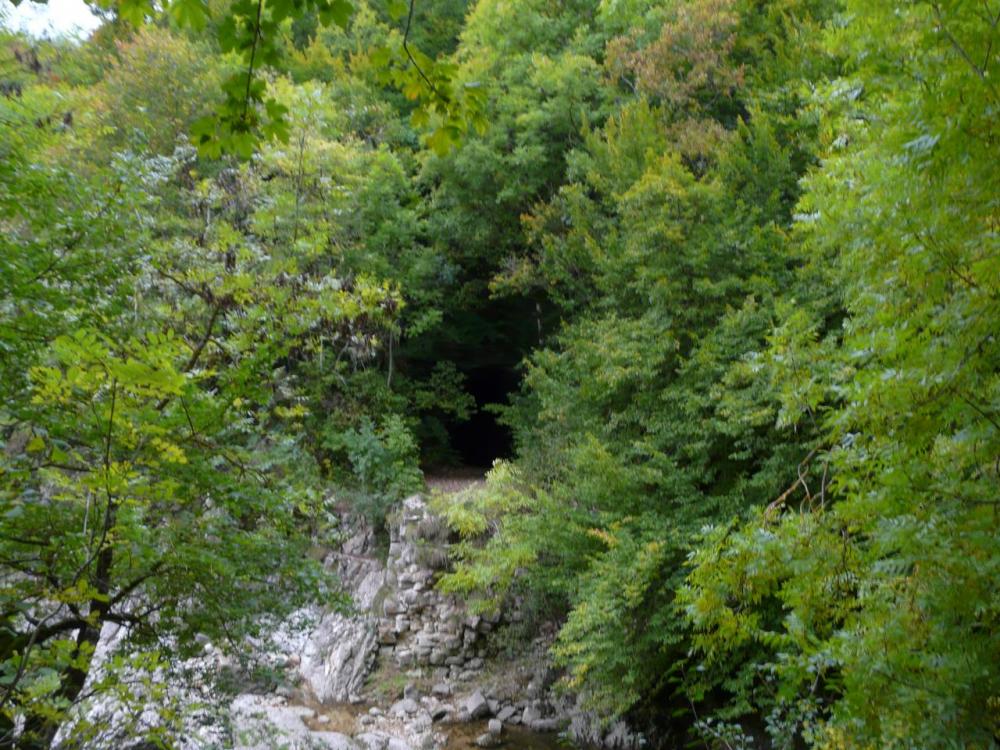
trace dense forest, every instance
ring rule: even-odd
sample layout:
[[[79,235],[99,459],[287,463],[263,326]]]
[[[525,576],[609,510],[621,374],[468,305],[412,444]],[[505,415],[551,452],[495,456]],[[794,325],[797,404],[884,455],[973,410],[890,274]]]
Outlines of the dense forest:
[[[1000,738],[1000,2],[986,0],[255,0],[126,1],[94,5],[104,22],[87,40],[41,40],[0,30],[0,748],[46,747],[75,704],[97,691],[128,699],[137,686],[113,668],[87,680],[103,624],[126,625],[129,639],[112,666],[145,675],[197,648],[200,636],[237,646],[270,617],[335,594],[336,584],[310,552],[347,508],[381,527],[398,502],[450,467],[490,469],[484,488],[432,500],[453,531],[455,559],[438,586],[488,614],[516,595],[531,616],[506,636],[512,645],[547,623],[557,628],[550,652],[562,685],[607,719],[623,717],[665,748],[991,748]],[[150,746],[171,747],[168,734],[150,734]]]

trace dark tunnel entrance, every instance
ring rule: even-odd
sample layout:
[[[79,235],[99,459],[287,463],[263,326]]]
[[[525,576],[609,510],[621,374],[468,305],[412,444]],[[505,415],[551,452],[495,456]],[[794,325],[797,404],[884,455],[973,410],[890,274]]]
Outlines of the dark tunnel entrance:
[[[483,366],[465,372],[466,377],[465,390],[475,398],[476,411],[469,420],[454,424],[449,431],[452,445],[463,465],[488,469],[496,458],[510,458],[513,454],[513,440],[510,430],[498,422],[498,414],[486,408],[492,404],[505,404],[509,402],[509,395],[519,387],[519,378],[513,368],[499,366]]]
[[[521,391],[523,373],[521,365],[526,355],[541,344],[540,333],[543,324],[540,304],[530,298],[491,299],[483,289],[482,294],[463,300],[464,306],[445,319],[445,324],[427,338],[409,341],[410,361],[430,373],[441,361],[451,363],[463,377],[462,390],[474,400],[475,410],[466,421],[458,420],[451,410],[443,410],[425,417],[422,439],[423,469],[437,477],[462,473],[480,478],[496,459],[513,458],[515,451],[513,436],[509,428],[499,422],[499,416],[490,406],[509,404],[513,395]]]

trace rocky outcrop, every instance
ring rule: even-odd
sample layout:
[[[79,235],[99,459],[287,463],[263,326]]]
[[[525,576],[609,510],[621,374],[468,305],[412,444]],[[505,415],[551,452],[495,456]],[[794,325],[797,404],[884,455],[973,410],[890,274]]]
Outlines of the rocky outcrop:
[[[608,723],[582,707],[580,696],[563,698],[563,704],[558,711],[570,719],[565,732],[578,743],[608,750],[638,750],[646,746],[645,738],[630,727],[624,721],[618,720]]]
[[[527,645],[521,657],[500,663],[486,659],[484,636],[497,627],[519,619],[518,606],[507,607],[504,618],[470,615],[461,599],[438,592],[434,585],[449,563],[448,530],[418,495],[405,499],[390,526],[390,543],[385,563],[379,558],[373,532],[361,523],[323,562],[336,572],[351,600],[350,607],[327,609],[316,606],[301,611],[272,629],[269,637],[253,644],[260,661],[285,672],[287,681],[270,694],[241,694],[212,714],[195,711],[175,746],[184,750],[213,746],[255,750],[280,746],[295,750],[440,750],[446,747],[517,745],[518,732],[563,733],[588,745],[627,750],[642,747],[642,739],[620,723],[609,727],[584,711],[575,698],[554,695],[551,688],[557,677],[546,657],[553,630]],[[177,674],[190,674],[194,666],[202,676],[196,680],[165,676],[175,703],[218,702],[221,696],[209,695],[212,671],[227,668],[227,657],[206,642],[203,656],[182,665]],[[364,684],[376,664],[394,678],[408,681],[390,700],[376,699]],[[104,700],[91,706],[91,718],[116,716],[116,703]],[[110,653],[121,631],[103,638],[100,653]],[[455,732],[465,724],[474,732],[455,739]],[[338,705],[350,708],[331,718]],[[157,723],[152,711],[148,725]]]
[[[372,532],[362,528],[327,558],[354,599],[354,611],[325,613],[305,641],[287,648],[290,653],[302,655],[298,670],[308,691],[322,703],[364,700],[363,683],[374,662],[424,684],[421,689],[412,681],[386,710],[376,706],[358,718],[356,739],[365,747],[430,750],[446,746],[449,722],[487,722],[485,730],[468,742],[485,748],[502,744],[505,727],[543,733],[562,732],[577,741],[595,747],[630,750],[643,747],[642,738],[620,722],[608,726],[583,709],[574,696],[556,696],[550,691],[557,677],[546,656],[551,632],[530,644],[521,659],[498,670],[486,660],[484,637],[498,627],[521,619],[518,606],[507,607],[503,618],[469,614],[462,599],[439,592],[434,584],[450,563],[448,531],[442,520],[434,515],[420,496],[405,498],[390,525],[390,544],[384,566],[376,557]]]
[[[359,700],[361,689],[376,657],[378,619],[372,610],[385,582],[385,569],[375,554],[373,534],[364,526],[347,540],[338,551],[328,557],[327,564],[335,567],[342,584],[352,597],[351,607],[346,611],[330,611],[322,614],[317,626],[302,643],[298,652],[301,657],[298,670],[316,699],[323,703]]]
[[[305,682],[318,701],[325,703],[358,701],[361,689],[373,663],[376,651],[376,621],[374,617],[360,617],[354,618],[338,613],[327,613],[305,643],[301,655],[299,671]]]
[[[446,667],[453,678],[482,666],[481,635],[490,631],[500,619],[468,615],[461,599],[440,593],[433,587],[437,577],[449,562],[448,531],[442,520],[431,513],[420,495],[403,500],[398,523],[392,526],[385,578],[385,594],[382,602],[378,627],[381,659],[391,659],[399,668],[424,667]]]
[[[271,750],[278,747],[290,750],[364,750],[364,746],[346,734],[332,731],[311,731],[304,721],[315,713],[307,707],[286,704],[275,696],[241,695],[236,698],[231,707],[234,730],[232,740],[233,750]]]

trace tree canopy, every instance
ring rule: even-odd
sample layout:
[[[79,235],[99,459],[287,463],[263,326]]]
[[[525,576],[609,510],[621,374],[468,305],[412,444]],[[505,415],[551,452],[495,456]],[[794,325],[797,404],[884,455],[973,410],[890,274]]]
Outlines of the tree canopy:
[[[856,0],[425,0],[177,0],[100,2],[106,21],[87,41],[37,40],[0,30],[0,748],[45,746],[80,701],[103,625],[125,626],[128,646],[115,668],[149,674],[209,636],[235,650],[262,622],[335,589],[308,549],[334,537],[345,507],[382,526],[394,503],[424,486],[424,472],[462,461],[477,428],[511,436],[484,489],[434,500],[459,541],[441,587],[490,612],[517,595],[530,614],[522,629],[557,628],[550,652],[565,687],[605,719],[624,717],[664,747],[989,748],[1000,742],[1000,240],[1000,6],[996,2]],[[146,741],[173,746],[167,712]],[[112,669],[93,691],[130,692]]]

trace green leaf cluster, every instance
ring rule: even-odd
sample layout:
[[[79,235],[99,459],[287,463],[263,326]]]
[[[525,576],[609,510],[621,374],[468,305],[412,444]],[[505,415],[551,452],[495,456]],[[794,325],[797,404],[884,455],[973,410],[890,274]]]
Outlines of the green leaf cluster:
[[[380,524],[400,497],[421,488],[423,469],[456,460],[455,426],[484,409],[468,385],[485,372],[519,378],[520,388],[498,412],[517,453],[494,464],[484,488],[432,501],[460,538],[440,586],[484,612],[523,602],[531,627],[556,624],[551,650],[564,686],[604,718],[625,716],[665,747],[986,748],[997,744],[1000,665],[996,488],[1000,399],[997,132],[998,10],[989,3],[828,0],[503,0],[404,2],[123,2],[85,45],[0,39],[0,540],[0,732],[43,743],[79,698],[102,623],[127,626],[130,658],[157,669],[160,639],[187,650],[199,632],[239,640],[262,612],[279,613],[327,584],[302,552],[333,534],[334,512],[350,507]],[[177,717],[165,716],[152,741],[165,741]]]

